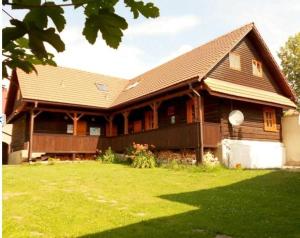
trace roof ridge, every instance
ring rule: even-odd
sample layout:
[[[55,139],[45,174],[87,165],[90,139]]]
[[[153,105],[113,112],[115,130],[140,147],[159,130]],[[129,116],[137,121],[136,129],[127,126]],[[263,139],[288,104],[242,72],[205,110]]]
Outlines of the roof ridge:
[[[169,63],[190,53],[193,51],[194,51],[209,44],[218,40],[223,37],[225,37],[233,33],[234,32],[238,31],[251,25],[252,27],[254,26],[254,22],[251,22],[233,30],[224,34],[220,35],[213,39],[208,41],[207,42],[196,47],[184,53],[161,64],[156,66],[149,70],[131,79],[128,80],[131,81],[136,79],[144,74],[145,74],[154,70],[157,68]]]

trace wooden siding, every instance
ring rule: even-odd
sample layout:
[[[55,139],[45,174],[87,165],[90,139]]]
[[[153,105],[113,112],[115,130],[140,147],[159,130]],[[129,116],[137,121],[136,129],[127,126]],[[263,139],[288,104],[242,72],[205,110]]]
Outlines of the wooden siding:
[[[40,133],[61,134],[67,134],[67,125],[69,124],[73,124],[73,121],[64,113],[58,113],[42,112],[39,116],[35,118],[35,122],[34,131],[36,133]],[[105,119],[99,116],[89,116],[87,115],[80,118],[79,122],[85,122],[87,126],[86,127],[85,131],[81,133],[88,135],[89,135],[89,128],[92,127],[100,127],[101,129],[101,135],[105,135],[105,123],[106,123]],[[93,120],[91,119],[94,118]]]
[[[197,133],[198,127],[197,123],[192,123],[190,124],[180,124],[144,132],[135,134],[118,136],[109,138],[100,138],[100,148],[103,150],[111,146],[112,149],[118,152],[122,152],[126,148],[134,143],[144,143],[151,144],[155,145],[156,149],[176,149],[195,148],[197,145]],[[204,147],[216,147],[220,140],[220,124],[216,123],[205,123],[204,128]]]
[[[238,139],[255,140],[281,141],[281,117],[282,111],[279,109],[276,110],[276,117],[277,131],[274,132],[270,131],[265,131],[264,128],[263,110],[264,106],[255,104],[245,103],[235,101],[231,101],[223,101],[221,108],[222,108],[221,113],[221,124],[222,138]],[[232,128],[229,122],[228,118],[230,111],[234,110],[237,109],[243,112],[245,118],[243,124],[237,128]]]
[[[97,148],[99,143],[99,138],[101,137],[95,136],[78,136],[58,134],[33,133],[33,152],[37,152],[58,153],[96,153]]]
[[[239,84],[246,86],[282,94],[282,90],[278,86],[270,71],[267,67],[267,65],[259,54],[254,45],[250,40],[248,36],[236,46],[233,52],[240,55],[241,65],[241,70],[235,70],[230,68],[229,61],[229,55],[228,55],[214,67],[214,69],[207,76],[217,79]],[[263,65],[263,77],[258,77],[253,75],[252,70],[252,60],[254,59],[259,60]]]
[[[26,149],[25,147],[27,146],[25,144],[28,140],[28,129],[27,116],[28,115],[24,114],[23,115],[14,121],[13,125],[12,134],[12,138],[11,147],[12,151],[16,151]]]

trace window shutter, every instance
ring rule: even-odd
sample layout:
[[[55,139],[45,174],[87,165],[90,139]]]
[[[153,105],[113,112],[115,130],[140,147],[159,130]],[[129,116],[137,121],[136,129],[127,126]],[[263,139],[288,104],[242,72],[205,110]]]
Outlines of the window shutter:
[[[187,112],[187,123],[192,123],[194,121],[193,110],[194,112],[193,104],[193,100],[191,99],[187,101],[187,106],[186,104]]]
[[[233,53],[229,53],[229,58],[230,68],[233,69],[237,70],[241,70],[240,55]]]
[[[134,128],[134,133],[137,133],[142,131],[142,121],[140,120],[136,120],[138,121],[134,121],[134,126],[133,124]]]
[[[146,111],[145,114],[145,130],[148,130],[153,129],[153,111]]]
[[[267,131],[277,131],[276,118],[276,113],[275,109],[271,108],[264,108],[263,110],[264,126],[264,130]]]

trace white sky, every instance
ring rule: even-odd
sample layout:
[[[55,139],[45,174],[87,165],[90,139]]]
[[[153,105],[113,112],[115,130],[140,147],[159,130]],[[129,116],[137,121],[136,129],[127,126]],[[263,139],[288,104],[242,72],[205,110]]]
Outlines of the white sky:
[[[133,20],[128,10],[120,7],[119,12],[129,20],[129,28],[126,32],[120,47],[116,50],[109,48],[100,37],[94,45],[89,44],[82,35],[83,19],[81,13],[74,13],[73,9],[67,9],[67,27],[61,35],[66,44],[66,51],[55,56],[58,65],[126,78],[131,78],[187,51],[249,22],[254,22],[276,59],[276,53],[289,37],[300,31],[300,0],[294,0],[225,0],[213,0],[209,1],[201,0],[175,0],[171,1],[155,0],[155,4],[160,8],[161,17],[155,20],[143,19]],[[7,19],[3,16],[5,26]],[[13,16],[15,11],[10,11]]]

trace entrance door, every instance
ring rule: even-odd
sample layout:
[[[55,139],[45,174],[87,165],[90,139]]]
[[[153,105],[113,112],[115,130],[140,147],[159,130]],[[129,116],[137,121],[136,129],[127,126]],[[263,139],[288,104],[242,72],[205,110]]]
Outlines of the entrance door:
[[[87,133],[87,123],[84,121],[80,121],[80,119],[77,123],[77,135],[86,135]]]

